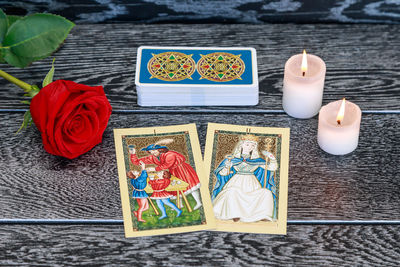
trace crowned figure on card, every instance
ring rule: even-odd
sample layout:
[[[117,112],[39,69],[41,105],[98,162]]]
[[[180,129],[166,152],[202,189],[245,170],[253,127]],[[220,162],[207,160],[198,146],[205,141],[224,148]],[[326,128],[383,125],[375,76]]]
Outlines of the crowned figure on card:
[[[239,140],[236,145],[231,154],[226,155],[213,172],[216,178],[216,182],[212,192],[212,200],[214,213],[217,219],[224,220],[229,220],[245,222],[272,221],[276,221],[276,199],[275,171],[278,167],[277,160],[272,152],[273,142],[272,138],[264,140],[264,149],[260,150],[259,145],[259,137],[250,134],[240,135]]]

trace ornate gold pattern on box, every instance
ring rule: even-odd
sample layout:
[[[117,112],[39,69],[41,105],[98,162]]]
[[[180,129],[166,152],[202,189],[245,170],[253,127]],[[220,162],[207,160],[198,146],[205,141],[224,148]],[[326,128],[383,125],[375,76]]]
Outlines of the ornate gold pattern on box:
[[[230,53],[222,52],[216,52],[209,54],[205,55],[201,55],[201,59],[198,61],[197,66],[198,71],[201,77],[200,79],[206,79],[217,82],[226,82],[238,79],[242,80],[241,76],[244,72],[245,68],[245,64],[240,57],[242,55],[234,55]]]
[[[155,78],[166,81],[180,81],[186,79],[192,79],[191,77],[195,70],[195,63],[191,55],[187,55],[183,53],[177,52],[166,52],[158,54],[152,54],[152,57],[148,63],[148,70],[152,76],[151,75],[150,79]]]

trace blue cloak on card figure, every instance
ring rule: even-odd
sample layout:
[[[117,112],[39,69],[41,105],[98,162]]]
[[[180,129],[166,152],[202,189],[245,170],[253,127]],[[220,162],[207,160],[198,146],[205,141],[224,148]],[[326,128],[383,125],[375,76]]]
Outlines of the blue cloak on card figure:
[[[274,172],[278,166],[275,158],[272,153],[264,151],[265,155],[270,163],[268,164],[259,156],[258,149],[258,137],[251,135],[246,135],[241,137],[232,155],[227,156],[214,171],[217,180],[212,193],[213,210],[217,219],[226,220],[234,219],[234,221],[251,222],[263,220],[273,221],[277,219],[276,209],[276,187],[274,179]]]

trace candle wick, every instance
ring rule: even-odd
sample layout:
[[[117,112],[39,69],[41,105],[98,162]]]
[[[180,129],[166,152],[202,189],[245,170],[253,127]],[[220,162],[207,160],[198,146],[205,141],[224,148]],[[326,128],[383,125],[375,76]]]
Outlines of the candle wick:
[[[303,78],[305,76],[305,72],[303,72],[302,74]]]
[[[339,120],[337,120],[337,124],[340,125],[341,125],[341,121]]]

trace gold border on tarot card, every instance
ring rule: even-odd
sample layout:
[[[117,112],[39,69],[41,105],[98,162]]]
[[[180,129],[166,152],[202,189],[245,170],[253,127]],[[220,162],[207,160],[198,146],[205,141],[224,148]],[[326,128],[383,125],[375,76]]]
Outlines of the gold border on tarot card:
[[[124,223],[125,235],[127,237],[132,237],[158,235],[170,234],[197,231],[204,230],[215,229],[216,225],[212,208],[211,200],[208,188],[208,178],[205,173],[199,141],[196,126],[195,124],[186,124],[184,125],[180,125],[160,127],[137,128],[121,129],[114,129],[114,137],[119,179],[121,199]],[[205,216],[206,220],[205,224],[190,226],[150,230],[134,231],[133,229],[128,187],[127,182],[125,161],[123,153],[122,136],[131,135],[155,134],[170,133],[182,132],[183,131],[187,131],[189,135],[197,174],[201,183],[200,192]]]
[[[216,219],[217,225],[216,231],[241,232],[271,234],[278,234],[285,235],[287,227],[287,210],[288,188],[288,173],[289,151],[289,146],[290,128],[279,128],[261,127],[237,125],[220,124],[212,123],[208,123],[206,143],[204,156],[205,168],[208,178],[210,180],[211,165],[214,141],[214,133],[218,130],[247,133],[276,134],[280,134],[282,138],[281,147],[280,169],[279,190],[278,215],[276,222],[266,222],[262,221],[250,223],[227,221]]]

